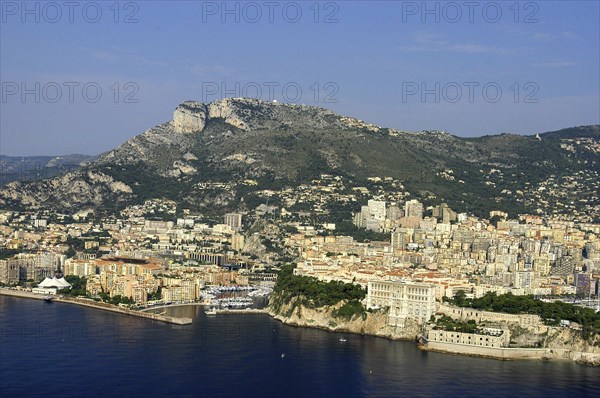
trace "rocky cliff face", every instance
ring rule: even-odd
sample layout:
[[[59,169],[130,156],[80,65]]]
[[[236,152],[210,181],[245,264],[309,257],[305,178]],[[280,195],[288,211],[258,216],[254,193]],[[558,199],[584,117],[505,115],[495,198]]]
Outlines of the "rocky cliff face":
[[[315,128],[335,127],[340,128],[361,128],[369,126],[375,131],[382,129],[380,127],[368,125],[356,119],[347,117],[341,117],[330,111],[320,108],[308,106],[284,104],[276,102],[267,102],[250,98],[225,98],[208,104],[192,101],[187,101],[179,105],[174,112],[172,124],[175,131],[184,133],[197,132],[202,132],[209,120],[221,120],[228,125],[240,130],[245,131],[278,127],[282,124],[291,126],[300,122]]]
[[[452,206],[472,209],[488,202],[491,206],[515,209],[515,191],[533,189],[553,175],[581,173],[592,180],[580,183],[592,191],[598,182],[590,171],[598,168],[598,154],[588,149],[599,146],[600,126],[591,126],[535,137],[504,135],[464,139],[442,132],[409,132],[380,127],[318,107],[268,102],[246,98],[227,98],[207,104],[193,101],[183,102],[175,109],[172,120],[154,127],[134,137],[76,171],[53,180],[15,183],[0,189],[0,206],[40,208],[52,208],[65,211],[76,211],[87,205],[113,208],[122,203],[158,198],[175,200],[190,208],[207,206],[214,210],[213,197],[227,205],[249,194],[250,189],[234,185],[247,179],[261,180],[262,185],[256,185],[256,191],[311,182],[323,173],[342,176],[363,183],[369,177],[392,177],[401,181],[410,192],[431,192],[442,197]],[[88,172],[106,176],[129,187],[130,191],[88,183]],[[206,183],[232,183],[230,187],[206,190]],[[580,203],[580,196],[568,198],[575,203]],[[534,211],[540,201],[531,201]],[[590,197],[583,190],[581,198]]]
[[[271,316],[284,323],[295,326],[316,328],[334,332],[347,332],[381,337],[393,339],[414,340],[423,332],[422,327],[415,322],[409,322],[403,327],[396,327],[388,325],[388,315],[386,311],[379,311],[368,313],[365,317],[358,315],[349,319],[335,318],[335,310],[343,306],[343,301],[332,307],[309,308],[301,304],[301,298],[295,298],[289,302],[278,305],[271,304],[268,309]],[[586,365],[600,366],[600,336],[596,336],[591,342],[582,339],[580,332],[574,329],[557,327],[547,327],[542,324],[527,328],[522,328],[514,324],[498,324],[497,326],[509,329],[511,336],[511,341],[513,346],[537,348],[546,348],[544,359],[562,359],[575,361]],[[270,301],[277,304],[278,300],[275,294]]]
[[[544,339],[543,346],[548,349],[558,357],[562,357],[587,364],[596,366],[600,366],[600,336],[596,336],[591,340],[584,340],[579,331],[569,328],[551,327]]]
[[[54,178],[31,183],[10,182],[3,191],[2,201],[6,204],[17,203],[34,209],[38,208],[55,206],[61,208],[75,208],[79,209],[94,208],[111,199],[117,203],[125,203],[133,196],[131,187],[101,172],[89,171],[77,171]],[[33,186],[37,189],[29,189]]]
[[[387,312],[383,311],[372,312],[363,317],[359,315],[350,319],[338,318],[334,317],[334,311],[343,305],[343,302],[331,307],[309,308],[293,301],[292,302],[283,304],[279,309],[269,306],[269,313],[276,319],[286,324],[297,326],[316,328],[331,331],[346,332],[369,335],[393,339],[414,340],[421,331],[421,327],[415,323],[409,323],[404,327],[396,327],[388,325],[388,316]]]
[[[207,112],[206,106],[203,104],[191,101],[187,101],[178,106],[174,113],[172,124],[175,131],[179,133],[189,133],[203,130],[206,124]]]
[[[547,326],[540,322],[538,324],[525,328],[519,326],[514,324],[508,324],[502,325],[510,330],[510,339],[512,344],[516,346],[527,347],[536,347],[560,350],[570,350],[576,352],[584,352],[596,354],[600,354],[600,336],[598,335],[589,340],[583,339],[581,333],[577,326],[571,327],[559,327]]]

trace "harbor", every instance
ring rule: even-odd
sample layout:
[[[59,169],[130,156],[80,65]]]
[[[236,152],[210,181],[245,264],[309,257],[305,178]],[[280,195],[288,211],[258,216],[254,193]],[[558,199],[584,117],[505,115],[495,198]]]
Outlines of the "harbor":
[[[226,309],[230,314],[232,310],[248,310],[261,309],[265,308],[268,302],[268,297],[272,291],[272,286],[210,286],[201,292],[200,300],[192,301],[172,301],[156,300],[149,302],[145,307],[135,307],[136,310],[142,312],[151,312],[168,308],[187,306],[204,306],[212,315],[215,310],[221,310],[222,314]]]
[[[211,286],[204,293],[199,301],[163,302],[158,300],[149,306],[129,308],[110,304],[88,298],[78,297],[72,297],[50,294],[43,294],[25,289],[5,288],[0,288],[0,295],[40,300],[49,303],[65,303],[88,307],[116,313],[144,318],[162,322],[180,325],[188,325],[192,323],[192,318],[184,317],[175,317],[167,315],[166,308],[186,306],[205,306],[207,315],[226,314],[267,314],[265,307],[268,295],[272,291],[272,287],[238,286]]]

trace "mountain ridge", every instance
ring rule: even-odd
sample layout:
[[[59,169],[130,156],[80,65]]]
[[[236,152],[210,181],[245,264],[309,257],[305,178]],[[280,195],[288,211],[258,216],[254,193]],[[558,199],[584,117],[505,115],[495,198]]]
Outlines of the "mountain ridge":
[[[21,180],[37,180],[43,178],[48,178],[69,171],[75,170],[83,166],[92,162],[102,155],[66,154],[54,156],[50,155],[26,156],[16,156],[0,155],[0,187],[12,181]]]
[[[323,174],[340,175],[356,184],[362,184],[370,177],[389,177],[400,180],[413,195],[426,197],[433,192],[435,197],[466,208],[511,208],[525,211],[535,209],[528,205],[515,207],[517,199],[500,197],[500,192],[527,189],[527,184],[540,185],[553,175],[559,177],[598,169],[600,125],[582,126],[529,136],[503,134],[470,138],[463,138],[439,131],[412,132],[376,126],[355,118],[339,115],[327,109],[310,106],[285,104],[245,98],[227,98],[206,104],[194,101],[185,101],[177,106],[171,120],[151,128],[107,152],[80,169],[47,180],[31,182],[12,182],[0,190],[0,206],[9,208],[56,209],[71,211],[87,208],[116,211],[124,206],[152,198],[166,197],[191,208],[232,210],[240,206],[241,198],[261,190],[307,183]],[[208,183],[229,183],[234,185],[233,189],[208,191],[203,187]],[[254,179],[258,185],[253,190],[239,182]],[[493,200],[484,206],[476,201]],[[498,178],[493,170],[500,170],[502,178]],[[597,183],[597,173],[591,182]]]

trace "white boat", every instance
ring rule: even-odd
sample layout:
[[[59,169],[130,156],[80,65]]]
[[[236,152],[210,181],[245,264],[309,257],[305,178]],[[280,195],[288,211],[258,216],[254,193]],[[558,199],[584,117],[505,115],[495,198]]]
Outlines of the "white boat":
[[[342,337],[338,340],[341,342],[345,342],[348,340]]]
[[[209,309],[211,310],[207,310],[205,311],[206,315],[216,315],[217,313],[215,309]]]

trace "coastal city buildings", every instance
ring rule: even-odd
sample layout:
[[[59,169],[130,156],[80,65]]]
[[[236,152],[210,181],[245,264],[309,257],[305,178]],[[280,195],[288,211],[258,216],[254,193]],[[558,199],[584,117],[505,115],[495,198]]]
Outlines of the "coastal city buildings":
[[[85,277],[87,293],[91,296],[126,297],[140,304],[162,297],[173,301],[197,301],[206,287],[272,283],[279,266],[284,262],[295,263],[294,273],[328,282],[333,280],[360,284],[368,289],[364,304],[370,308],[390,307],[389,324],[399,324],[409,318],[427,322],[445,297],[453,297],[460,289],[470,297],[481,297],[487,293],[544,296],[564,296],[581,299],[597,297],[600,272],[600,225],[561,217],[523,214],[512,220],[504,211],[492,211],[488,219],[457,211],[444,202],[428,206],[407,194],[400,182],[393,179],[373,179],[371,187],[349,186],[342,177],[323,175],[312,184],[263,193],[270,201],[255,208],[224,215],[221,224],[186,209],[178,212],[176,202],[156,199],[128,207],[115,216],[94,219],[88,212],[69,217],[51,212],[0,212],[0,248],[11,254],[0,259],[0,284],[33,284],[53,275]],[[345,223],[353,222],[358,229],[353,231],[335,220],[335,206],[351,206],[356,210]],[[242,221],[251,227],[245,232]],[[48,220],[43,224],[32,220]]]

